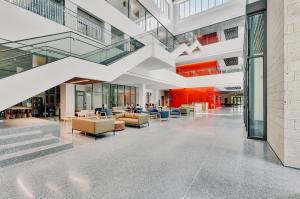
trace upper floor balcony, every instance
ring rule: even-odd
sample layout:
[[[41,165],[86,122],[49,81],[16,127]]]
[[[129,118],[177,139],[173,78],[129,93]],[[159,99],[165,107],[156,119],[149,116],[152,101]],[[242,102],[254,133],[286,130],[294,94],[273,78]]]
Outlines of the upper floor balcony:
[[[129,36],[119,30],[111,25],[92,15],[84,10],[74,3],[68,0],[3,0],[15,5],[32,12],[65,26],[80,33],[90,37],[99,41],[105,46],[121,41],[129,37]]]

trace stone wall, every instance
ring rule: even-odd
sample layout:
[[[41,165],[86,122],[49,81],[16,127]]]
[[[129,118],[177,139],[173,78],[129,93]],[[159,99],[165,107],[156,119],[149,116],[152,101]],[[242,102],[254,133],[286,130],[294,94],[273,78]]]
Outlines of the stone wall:
[[[271,0],[273,1],[268,3],[267,42],[268,53],[267,54],[267,89],[268,87],[267,95],[268,97],[267,102],[268,108],[267,113],[268,117],[267,121],[268,135],[268,141],[285,166],[300,168],[300,0]]]
[[[285,152],[284,165],[293,167],[300,168],[300,0],[284,0],[284,42],[285,60],[284,58],[285,78],[285,116],[284,114],[285,122],[284,141],[285,149],[284,147]]]
[[[267,14],[267,79],[267,133],[268,141],[271,146],[275,152],[282,162],[284,162],[284,4],[283,0],[272,0],[272,3],[268,3]]]

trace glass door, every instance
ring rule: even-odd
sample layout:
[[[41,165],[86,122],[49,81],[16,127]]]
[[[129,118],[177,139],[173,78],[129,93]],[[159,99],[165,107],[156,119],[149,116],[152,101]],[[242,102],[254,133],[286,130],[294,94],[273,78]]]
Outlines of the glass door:
[[[85,110],[85,103],[86,105],[85,100],[85,93],[82,91],[76,91],[76,107],[75,107],[77,112],[83,110]]]
[[[259,12],[248,15],[247,20],[247,52],[246,73],[247,95],[246,105],[247,115],[247,124],[248,138],[259,139],[266,139],[266,98],[266,65],[265,61],[266,41],[266,11],[260,11]]]

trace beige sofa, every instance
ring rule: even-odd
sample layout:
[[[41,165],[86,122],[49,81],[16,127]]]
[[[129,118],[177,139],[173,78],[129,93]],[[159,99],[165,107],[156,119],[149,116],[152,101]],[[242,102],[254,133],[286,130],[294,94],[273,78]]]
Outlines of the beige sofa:
[[[114,132],[114,136],[115,134],[114,121],[116,120],[112,119],[106,119],[88,118],[73,118],[72,121],[72,132],[73,134],[73,130],[77,130],[95,135],[96,135],[108,132]]]
[[[130,113],[120,113],[115,115],[116,120],[123,121],[125,122],[125,125],[130,126],[138,126],[140,127],[145,124],[148,124],[149,127],[149,116],[148,114]]]

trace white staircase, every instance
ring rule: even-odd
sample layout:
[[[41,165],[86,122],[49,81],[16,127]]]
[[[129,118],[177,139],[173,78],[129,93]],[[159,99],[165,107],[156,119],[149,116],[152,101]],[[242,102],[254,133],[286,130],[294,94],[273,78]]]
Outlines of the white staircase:
[[[34,130],[36,129],[31,130],[22,128],[11,131],[0,131],[0,167],[4,167],[18,163],[37,158],[64,150],[72,148],[73,146],[72,142],[66,141],[62,141],[57,137],[49,133],[45,133],[41,130]]]

